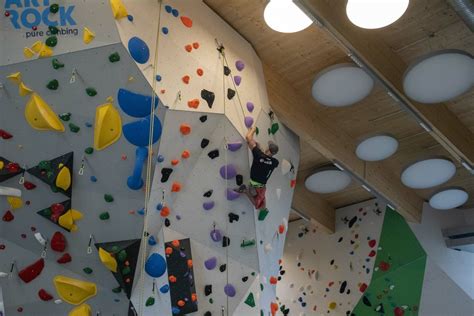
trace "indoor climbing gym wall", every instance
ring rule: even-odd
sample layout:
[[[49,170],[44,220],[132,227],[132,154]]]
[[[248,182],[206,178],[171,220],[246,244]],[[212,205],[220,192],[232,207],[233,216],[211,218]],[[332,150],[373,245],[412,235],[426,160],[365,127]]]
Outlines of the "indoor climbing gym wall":
[[[1,0],[0,38],[5,45],[0,46],[0,230],[0,315],[63,315],[78,316],[103,315],[273,315],[277,313],[276,289],[299,158],[299,139],[274,116],[268,103],[261,64],[252,47],[201,1],[112,0],[108,1],[55,0]],[[252,125],[257,127],[256,139],[264,148],[270,139],[279,145],[279,165],[268,182],[266,208],[256,210],[245,195],[234,190],[242,184],[248,184],[252,156],[246,145],[245,134]]]
[[[396,212],[382,203],[373,200],[337,210],[336,221],[336,232],[331,235],[319,232],[301,220],[291,223],[280,273],[281,282],[278,288],[279,308],[280,315],[335,315],[348,316],[393,315],[397,316],[428,315],[423,313],[423,305],[428,303],[421,300],[425,277],[425,267],[427,256],[406,221]]]

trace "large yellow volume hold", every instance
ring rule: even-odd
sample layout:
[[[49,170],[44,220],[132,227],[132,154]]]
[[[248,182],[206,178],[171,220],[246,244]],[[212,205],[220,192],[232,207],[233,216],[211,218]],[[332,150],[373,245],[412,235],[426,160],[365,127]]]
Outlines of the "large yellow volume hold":
[[[85,303],[81,305],[76,307],[69,312],[68,316],[91,316],[92,314],[92,310],[90,306],[87,304]]]
[[[78,228],[74,221],[80,220],[83,216],[81,212],[73,209],[71,209],[59,217],[58,222],[59,225],[64,228],[72,232],[77,231]]]
[[[115,273],[117,272],[117,267],[118,265],[116,259],[108,252],[102,248],[99,247],[99,258],[106,268]]]
[[[110,0],[110,3],[113,13],[115,19],[120,19],[128,16],[128,14],[127,10],[125,6],[121,0]]]
[[[70,188],[72,180],[71,173],[68,167],[67,166],[63,166],[57,176],[56,179],[55,183],[56,187],[60,188],[66,191]]]
[[[48,130],[55,131],[64,132],[65,129],[62,123],[59,119],[58,116],[41,97],[37,93],[33,93],[30,98],[26,106],[25,111],[25,117],[30,126],[38,130]]]
[[[120,115],[117,109],[110,103],[106,103],[97,107],[96,109],[94,129],[94,148],[97,150],[101,150],[109,146],[115,142],[121,137],[122,131],[122,123]]]
[[[60,298],[64,301],[71,304],[75,305],[79,305],[97,294],[97,288],[95,283],[80,280],[67,277],[65,276],[59,275],[54,278],[53,282],[55,286],[57,292]]]

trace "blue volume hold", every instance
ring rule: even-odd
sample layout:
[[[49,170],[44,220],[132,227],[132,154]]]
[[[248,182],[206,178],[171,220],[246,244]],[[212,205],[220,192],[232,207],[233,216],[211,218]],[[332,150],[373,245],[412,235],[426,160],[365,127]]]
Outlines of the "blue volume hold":
[[[134,145],[139,147],[143,147],[148,146],[149,142],[150,120],[150,116],[146,117],[133,122],[123,125],[123,133],[128,142]],[[155,115],[154,120],[154,127],[152,143],[156,143],[161,136],[162,130],[162,126],[160,121]]]
[[[152,96],[139,94],[122,88],[120,88],[118,92],[118,102],[120,107],[127,115],[138,118],[149,116],[151,113]],[[157,107],[159,103],[159,99],[156,95],[154,107]]]
[[[148,156],[148,149],[145,147],[138,147],[136,150],[135,166],[134,167],[132,176],[128,177],[127,181],[127,185],[130,189],[134,190],[138,190],[142,188],[144,183],[144,182],[141,176],[142,176],[143,167]]]
[[[147,44],[141,39],[140,38],[135,36],[130,39],[128,43],[128,49],[132,57],[137,63],[144,64],[149,60],[150,54],[149,48]]]

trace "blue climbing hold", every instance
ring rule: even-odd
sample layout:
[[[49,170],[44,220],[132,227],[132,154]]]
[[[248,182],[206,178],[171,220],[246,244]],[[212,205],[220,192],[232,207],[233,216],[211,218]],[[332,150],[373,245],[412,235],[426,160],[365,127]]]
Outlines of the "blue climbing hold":
[[[131,22],[133,22],[134,18],[132,15],[127,15],[127,19]]]
[[[153,253],[147,260],[145,264],[145,270],[147,274],[154,278],[158,278],[162,276],[166,271],[167,268],[166,261],[161,255],[157,253]]]
[[[145,209],[143,208],[141,209],[136,212],[140,215],[144,215],[145,211]]]
[[[150,120],[150,116],[127,124],[123,125],[123,133],[128,142],[136,146],[143,147],[148,146],[149,142]],[[154,120],[154,126],[152,143],[156,143],[159,139],[161,135],[162,131],[162,126],[160,121],[155,115]]]
[[[139,94],[122,88],[120,88],[117,97],[120,108],[128,115],[130,116],[139,118],[149,116],[151,112],[152,96]],[[155,100],[155,108],[159,105],[159,99],[156,95]]]
[[[93,124],[89,122],[87,122],[86,121],[85,126],[89,128],[93,126]]]
[[[95,176],[91,176],[90,178],[91,182],[97,182],[97,178]]]
[[[171,12],[174,17],[178,17],[179,15],[179,11],[176,9],[172,9],[172,12]]]
[[[147,62],[149,60],[150,54],[149,48],[147,44],[141,39],[135,36],[130,39],[128,43],[128,49],[133,59],[138,63],[143,64]]]
[[[163,285],[160,289],[160,292],[164,294],[168,293],[170,289],[169,285],[167,284]]]
[[[161,202],[157,204],[156,208],[159,212],[160,211],[163,209],[163,205]]]
[[[166,35],[169,33],[169,29],[167,27],[163,27],[162,29],[162,33]]]
[[[161,75],[156,75],[155,79],[157,80],[155,81],[161,82],[162,78]]]
[[[177,315],[181,313],[181,311],[178,307],[174,306],[173,305],[172,310],[173,315]]]
[[[171,13],[173,9],[172,8],[170,5],[165,5],[165,10],[167,13]]]
[[[157,242],[154,236],[152,235],[151,235],[148,240],[148,244],[151,246],[153,246],[157,244]]]
[[[165,159],[163,155],[158,155],[157,160],[159,163],[163,162],[164,160]]]

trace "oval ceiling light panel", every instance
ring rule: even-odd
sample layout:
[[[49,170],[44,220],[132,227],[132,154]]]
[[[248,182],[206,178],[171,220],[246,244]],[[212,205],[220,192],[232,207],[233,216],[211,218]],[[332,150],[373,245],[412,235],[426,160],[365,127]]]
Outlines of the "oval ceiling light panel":
[[[456,168],[451,160],[444,158],[432,158],[413,163],[404,170],[401,175],[401,181],[406,186],[415,189],[425,189],[434,187],[443,184],[452,178],[456,172]]]
[[[310,176],[306,178],[305,183],[305,187],[311,192],[324,194],[337,192],[345,189],[351,182],[351,177],[346,173],[340,170],[335,167],[327,167],[319,170]]]
[[[325,69],[318,74],[313,82],[312,91],[313,98],[319,103],[329,107],[340,107],[349,106],[361,101],[369,95],[373,89],[374,85],[374,80],[362,69],[352,64],[338,64]]]
[[[312,24],[312,20],[291,0],[271,0],[264,9],[264,19],[267,25],[272,29],[278,32],[287,33],[292,33],[301,31],[308,27]]]
[[[464,189],[456,187],[452,187],[450,188],[446,188],[436,192],[430,197],[429,202],[430,206],[435,209],[442,210],[447,210],[456,208],[461,206],[466,203],[469,197],[468,193]]]
[[[405,92],[408,97],[421,103],[436,103],[445,102],[455,98],[469,91],[474,85],[474,61],[473,56],[466,52],[459,50],[442,50],[424,56],[420,58],[409,67],[404,76],[403,86]]]
[[[397,151],[398,147],[398,141],[393,137],[389,135],[377,135],[365,139],[361,142],[359,144],[356,149],[356,154],[359,159],[366,161],[380,161],[386,159],[391,156]]]
[[[393,23],[403,16],[407,9],[409,4],[409,0],[348,0],[346,8],[346,13],[350,21],[357,26],[366,29],[378,29],[389,25]]]

